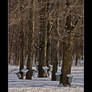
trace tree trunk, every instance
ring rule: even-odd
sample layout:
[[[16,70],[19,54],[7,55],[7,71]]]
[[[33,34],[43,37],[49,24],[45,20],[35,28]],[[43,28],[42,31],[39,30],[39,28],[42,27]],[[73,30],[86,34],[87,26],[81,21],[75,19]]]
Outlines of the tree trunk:
[[[78,19],[72,21],[75,21],[74,26],[71,25],[72,20],[72,16],[70,14],[68,17],[67,15],[66,22],[65,33],[66,33],[64,38],[63,41],[64,41],[63,44],[63,61],[61,73],[60,82],[61,83],[66,86],[69,85],[71,85],[69,82],[67,75],[70,74],[71,74],[72,59],[72,57],[73,45],[73,41],[74,35],[76,31],[73,29],[76,27],[78,20]]]
[[[76,54],[75,66],[77,66],[78,62],[78,56]]]
[[[39,38],[39,42],[40,46],[38,47],[40,47],[39,52],[39,59],[38,72],[38,77],[46,77],[47,75],[43,69],[44,66],[46,66],[46,57],[47,43],[47,26],[46,13],[46,4],[47,6],[46,2],[47,0],[42,1],[44,0],[40,0],[39,3],[40,7],[41,6],[39,10],[40,18],[40,27]]]
[[[33,10],[32,5],[33,7],[33,1],[31,4],[31,8],[29,8],[29,18],[28,22],[29,28],[28,41],[28,54],[27,67],[28,71],[26,75],[26,79],[27,79],[31,80],[32,78],[32,63],[33,59],[32,61],[33,57],[32,59],[33,55]]]
[[[50,38],[49,40],[50,32],[49,34],[50,30],[50,24],[48,20],[47,29],[47,44],[46,57],[46,64],[48,68],[47,72],[49,76],[49,74],[50,66],[49,68],[50,60]]]
[[[61,74],[60,83],[61,83],[66,86],[67,85],[69,84],[70,85],[68,81],[67,73],[68,74],[72,73],[71,72],[72,60],[72,46],[70,44],[70,40],[69,39],[71,38],[66,38],[65,41],[66,42],[62,45],[64,46],[63,49],[63,60]]]
[[[51,58],[53,66],[52,75],[52,79],[50,80],[55,81],[56,81],[56,74],[58,66],[57,68],[58,64],[57,57],[57,43],[58,41],[53,39],[52,41],[51,54],[52,52],[51,57]]]
[[[24,67],[23,54],[23,49],[24,45],[23,42],[24,44],[23,39],[23,24],[22,23],[23,21],[21,19],[20,26],[20,70],[21,78],[22,80],[24,76],[22,71],[21,71]]]

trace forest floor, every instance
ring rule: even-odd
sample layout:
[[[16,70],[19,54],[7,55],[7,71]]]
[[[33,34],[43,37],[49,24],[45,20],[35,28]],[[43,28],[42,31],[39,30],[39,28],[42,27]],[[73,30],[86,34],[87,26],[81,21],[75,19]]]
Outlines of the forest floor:
[[[12,67],[8,69],[8,91],[11,92],[65,92],[63,91],[68,92],[83,92],[84,90],[84,66],[72,66],[72,71],[71,73],[73,77],[72,82],[71,84],[73,84],[69,87],[59,87],[59,81],[51,81],[50,78],[32,78],[32,80],[28,80],[24,79],[25,80],[18,79],[17,75],[16,74],[17,70],[18,72],[18,67],[14,66],[10,66]]]

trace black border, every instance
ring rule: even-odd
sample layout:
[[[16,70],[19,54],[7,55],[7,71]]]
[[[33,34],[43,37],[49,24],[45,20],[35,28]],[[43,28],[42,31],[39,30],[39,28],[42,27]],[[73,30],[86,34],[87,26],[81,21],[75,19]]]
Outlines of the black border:
[[[8,0],[2,0],[0,3],[1,3],[0,8],[1,9],[0,16],[1,14],[0,19],[1,17],[0,23],[1,21],[0,27],[1,25],[0,30],[0,75],[1,79],[0,77],[1,83],[0,81],[1,85],[0,88],[1,86],[0,90],[1,92],[5,92],[6,91],[7,92],[8,90]]]
[[[0,6],[1,11],[0,13],[1,17],[0,18],[2,19],[1,24],[2,29],[0,29],[1,30],[0,33],[1,37],[0,35],[0,58],[1,56],[0,61],[0,66],[1,70],[0,68],[1,85],[0,87],[1,87],[0,91],[3,92],[8,91],[8,0],[2,0],[2,3],[0,0],[1,4],[1,8]],[[92,3],[90,2],[88,2],[91,4],[87,4],[89,3],[87,2],[88,0],[83,0],[85,1],[84,4],[84,59],[85,57],[84,62],[85,62],[84,65],[84,91],[87,92],[88,90],[88,92],[92,91],[90,90],[92,82],[91,81],[92,78],[91,73],[92,69],[91,71],[92,63],[91,65],[92,59],[92,54],[91,47],[92,49],[91,41],[92,33],[91,35],[91,30],[90,28],[92,27],[92,23],[91,19],[92,17],[91,12],[92,14],[91,9]]]
[[[91,81],[92,77],[92,73],[91,75],[92,68],[91,70],[92,64],[92,50],[91,52],[92,44],[92,37],[91,39],[92,36],[91,31],[92,25],[92,21],[91,23],[92,19],[91,20],[92,16],[91,10],[92,8],[91,9],[92,3],[90,2],[86,2],[89,0],[85,0],[84,5],[84,92],[88,92],[86,91],[91,92],[92,84],[92,79]]]

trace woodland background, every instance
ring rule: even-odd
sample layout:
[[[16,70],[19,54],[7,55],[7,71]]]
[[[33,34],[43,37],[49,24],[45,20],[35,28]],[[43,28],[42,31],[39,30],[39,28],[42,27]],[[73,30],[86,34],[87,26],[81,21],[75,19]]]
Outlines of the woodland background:
[[[26,74],[26,79],[31,80],[32,80],[33,70],[32,71],[32,66],[36,66],[37,67],[38,77],[47,77],[49,73],[51,66],[52,68],[52,73],[51,80],[54,81],[56,80],[56,74],[58,67],[58,66],[62,68],[61,70],[60,81],[59,83],[65,85],[70,85],[67,75],[71,73],[71,69],[73,61],[74,61],[76,67],[79,61],[84,59],[84,0],[9,0],[8,21],[8,63],[12,65],[17,65],[21,68],[19,68],[20,79],[24,79],[23,78],[25,74],[21,71],[25,66],[28,71]]]

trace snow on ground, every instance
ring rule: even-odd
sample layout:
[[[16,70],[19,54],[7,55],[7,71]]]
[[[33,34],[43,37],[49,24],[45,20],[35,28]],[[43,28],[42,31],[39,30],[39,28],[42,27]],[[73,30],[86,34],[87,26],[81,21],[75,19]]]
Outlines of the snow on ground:
[[[61,88],[53,87],[54,88],[50,87],[41,87],[43,88],[39,87],[35,87],[37,88],[32,87],[28,88],[29,87],[25,88],[9,88],[8,91],[11,92],[83,92],[85,91],[81,88],[63,88],[65,87]]]
[[[72,86],[70,87],[59,87],[59,81],[52,81],[48,78],[34,78],[31,80],[26,80],[26,79],[24,80],[18,79],[16,74],[15,74],[17,70],[18,72],[18,67],[9,66],[8,69],[8,91],[11,92],[65,92],[63,91],[68,92],[83,92],[84,90],[84,68],[83,66],[79,66],[75,67],[77,66],[72,66],[72,75],[73,77],[72,82]]]

